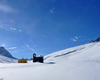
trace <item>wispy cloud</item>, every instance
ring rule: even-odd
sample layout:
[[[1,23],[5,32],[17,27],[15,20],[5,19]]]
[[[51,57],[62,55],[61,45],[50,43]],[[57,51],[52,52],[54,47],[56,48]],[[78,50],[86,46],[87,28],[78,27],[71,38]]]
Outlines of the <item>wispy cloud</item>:
[[[50,13],[54,13],[54,9],[56,8],[53,8],[49,10]]]
[[[69,39],[75,42],[78,41],[76,39],[72,38]]]
[[[15,12],[15,10],[11,7],[6,5],[0,4],[0,11],[7,12]]]
[[[76,42],[79,38],[80,37],[75,37],[77,36],[74,37],[69,39],[72,41]]]
[[[29,45],[25,43],[25,44],[28,48],[29,49],[35,52],[36,54],[36,51],[29,46]]]
[[[18,47],[9,47],[11,48],[7,48],[10,49],[16,49]]]
[[[75,37],[73,38],[78,39],[80,37]]]

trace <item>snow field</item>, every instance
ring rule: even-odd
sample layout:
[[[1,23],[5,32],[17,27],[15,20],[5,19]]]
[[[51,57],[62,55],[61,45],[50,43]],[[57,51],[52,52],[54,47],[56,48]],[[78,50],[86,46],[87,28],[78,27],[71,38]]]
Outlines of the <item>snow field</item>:
[[[44,57],[45,60],[44,63],[34,63],[31,61],[30,61],[27,63],[22,64],[14,63],[0,63],[0,78],[4,78],[4,80],[100,80],[100,51],[99,53],[100,47],[100,42],[93,42],[95,43],[91,43],[79,46],[74,47],[59,51],[52,53]]]

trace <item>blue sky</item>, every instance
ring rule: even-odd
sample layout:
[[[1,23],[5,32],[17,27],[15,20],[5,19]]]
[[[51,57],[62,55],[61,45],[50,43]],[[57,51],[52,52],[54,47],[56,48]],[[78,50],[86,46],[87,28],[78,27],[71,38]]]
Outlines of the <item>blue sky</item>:
[[[53,52],[76,46],[84,44],[91,40],[96,38],[100,36],[100,1],[98,0],[0,0],[0,45],[5,47],[14,57],[21,58],[31,58],[33,53],[36,52],[38,56],[39,55],[43,55],[44,56]]]

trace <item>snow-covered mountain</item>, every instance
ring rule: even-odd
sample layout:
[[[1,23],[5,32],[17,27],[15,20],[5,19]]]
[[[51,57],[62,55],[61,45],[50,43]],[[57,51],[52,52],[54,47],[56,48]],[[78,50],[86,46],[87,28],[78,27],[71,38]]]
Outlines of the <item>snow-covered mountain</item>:
[[[96,38],[95,40],[91,40],[89,43],[96,42],[100,42],[100,37]]]
[[[0,48],[0,54],[6,57],[12,58],[16,59],[6,50],[3,46],[1,47]]]
[[[13,57],[4,47],[0,47],[0,63],[11,63],[16,62],[16,58]]]
[[[5,80],[100,80],[100,42],[93,42],[91,43],[90,43],[74,47],[59,51],[52,53],[44,57],[44,63],[32,63],[32,61],[26,64],[20,64],[16,63],[10,64],[0,64],[0,78],[3,78]]]

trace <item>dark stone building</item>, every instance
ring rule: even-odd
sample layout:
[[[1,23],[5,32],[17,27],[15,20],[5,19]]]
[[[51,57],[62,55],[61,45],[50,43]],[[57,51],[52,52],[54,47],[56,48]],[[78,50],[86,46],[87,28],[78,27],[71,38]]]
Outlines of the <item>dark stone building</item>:
[[[43,60],[43,56],[38,56],[37,58],[35,52],[33,55],[33,62],[39,62],[43,63],[44,61]]]

